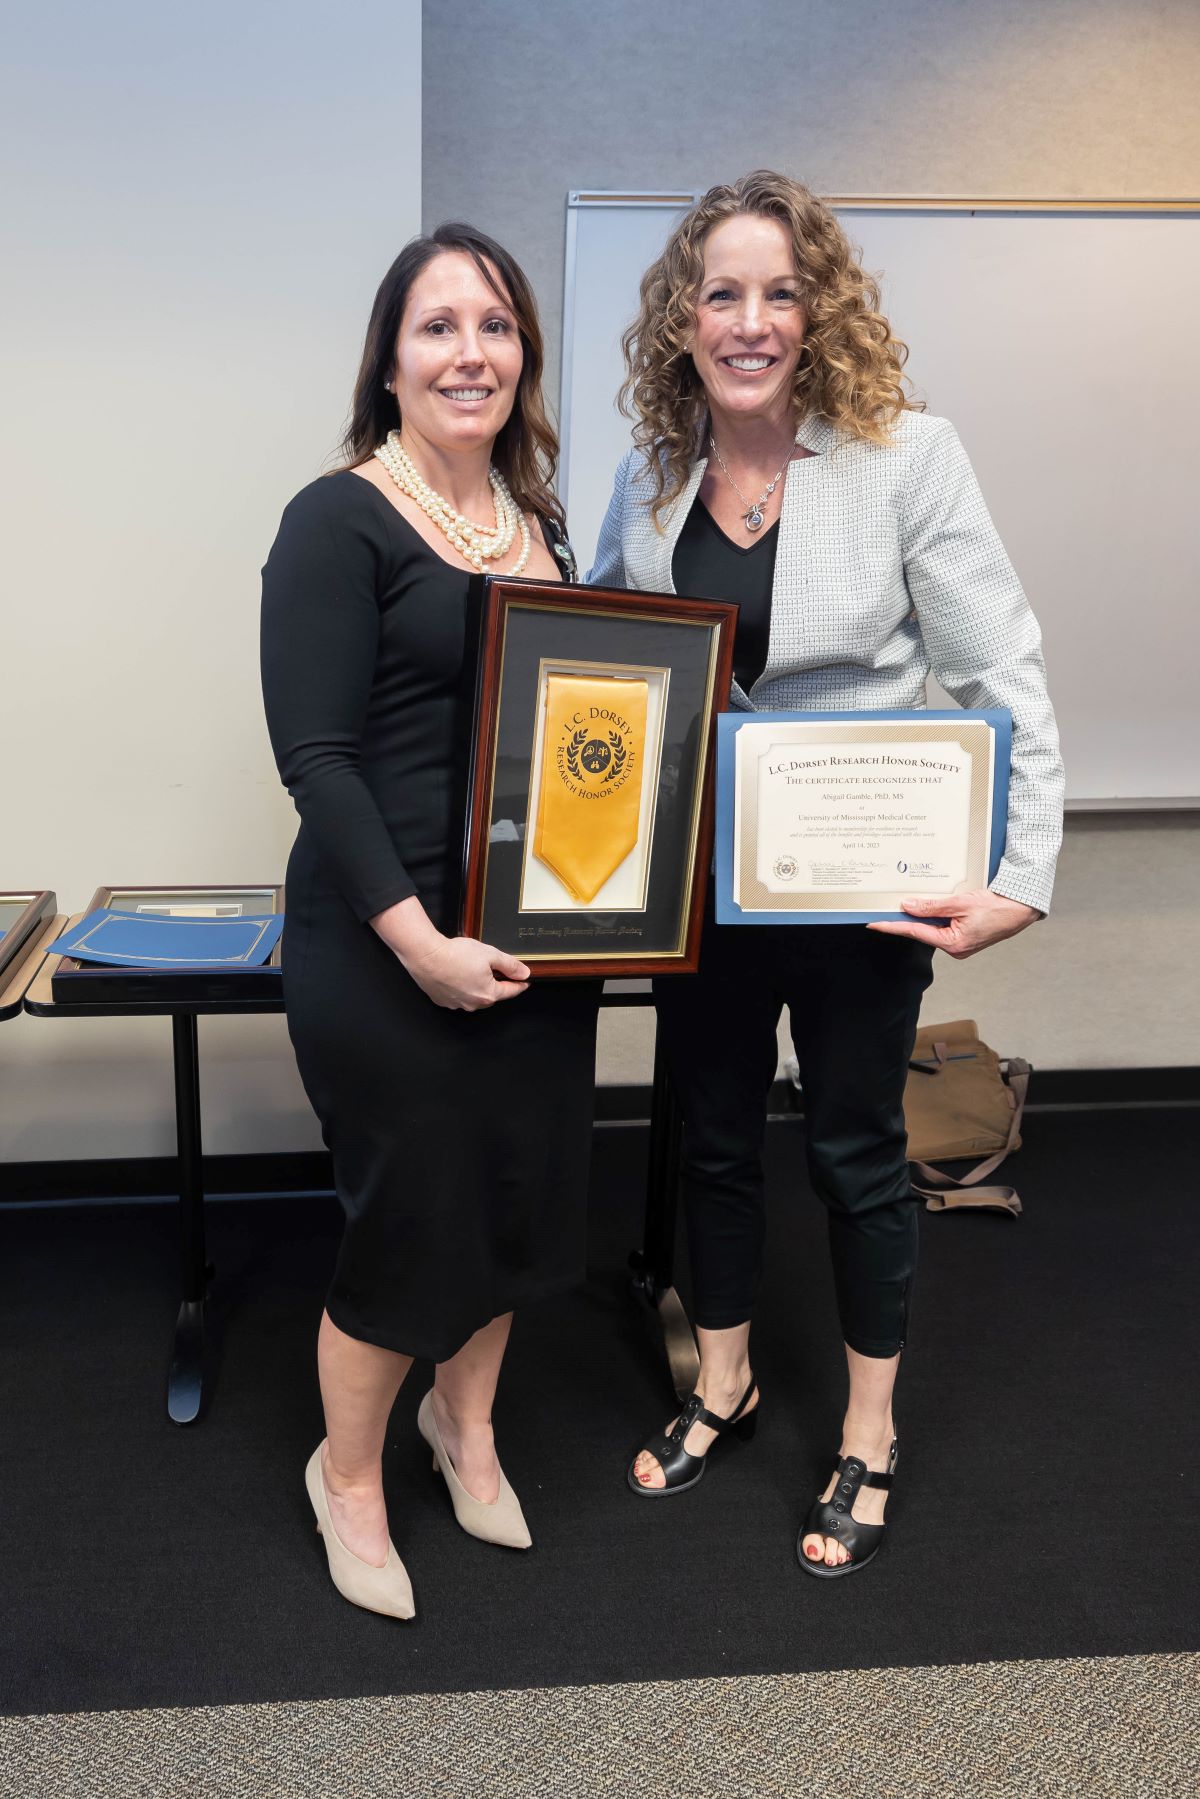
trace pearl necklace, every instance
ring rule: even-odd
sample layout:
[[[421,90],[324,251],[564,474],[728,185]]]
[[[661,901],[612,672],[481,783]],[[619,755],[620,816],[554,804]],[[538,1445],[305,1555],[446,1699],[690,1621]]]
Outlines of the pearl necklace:
[[[500,473],[493,467],[487,472],[495,507],[495,527],[490,531],[477,525],[460,513],[426,483],[402,443],[400,432],[393,429],[374,453],[396,485],[424,511],[463,559],[482,572],[486,560],[496,561],[508,554],[519,529],[522,547],[517,562],[509,574],[516,577],[524,571],[532,552],[528,526]]]

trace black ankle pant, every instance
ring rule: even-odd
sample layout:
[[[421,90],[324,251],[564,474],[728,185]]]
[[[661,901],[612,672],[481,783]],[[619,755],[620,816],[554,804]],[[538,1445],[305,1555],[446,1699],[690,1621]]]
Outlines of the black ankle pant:
[[[844,1340],[864,1356],[890,1357],[903,1346],[919,1235],[907,1161],[902,1098],[923,993],[932,979],[932,949],[909,939],[873,933],[860,926],[715,926],[709,908],[698,976],[660,978],[654,985],[658,1024],[685,1123],[683,1187],[692,1264],[695,1322],[706,1329],[726,1328],[749,1320],[761,1273],[765,1228],[762,1156],[766,1102],[777,1064],[776,1022],[787,1004],[805,1097],[807,1161],[812,1184],[827,1209],[835,1284]]]

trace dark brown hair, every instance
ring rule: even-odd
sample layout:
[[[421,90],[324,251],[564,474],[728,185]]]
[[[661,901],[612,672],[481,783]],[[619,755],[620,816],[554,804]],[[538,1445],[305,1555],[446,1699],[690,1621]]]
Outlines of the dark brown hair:
[[[393,372],[396,341],[413,282],[430,263],[447,251],[469,254],[489,286],[514,312],[523,351],[523,362],[512,412],[496,438],[492,459],[522,511],[551,519],[565,529],[564,509],[551,488],[558,460],[558,439],[546,415],[541,389],[544,358],[542,333],[532,289],[516,260],[490,237],[468,225],[451,222],[407,242],[383,278],[373,304],[342,451],[344,467],[360,467],[400,421],[396,398],[383,387]]]

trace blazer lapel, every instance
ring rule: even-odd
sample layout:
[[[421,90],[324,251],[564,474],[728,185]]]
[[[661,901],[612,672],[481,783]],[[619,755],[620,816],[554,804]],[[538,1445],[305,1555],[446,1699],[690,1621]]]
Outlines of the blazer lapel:
[[[813,453],[808,457],[791,460],[787,472],[782,502],[773,586],[767,661],[753,687],[777,674],[794,659],[790,652],[803,635],[799,617],[806,569],[805,538],[807,533],[813,481],[821,479],[821,459],[828,453],[835,435],[833,426],[809,414],[796,432],[796,442]],[[734,685],[735,702],[741,690]],[[753,701],[747,698],[746,705],[753,710]]]
[[[675,547],[704,475],[707,464],[706,458],[694,463],[684,489],[661,517],[662,533],[651,529],[652,542],[649,553],[646,585],[650,590],[675,594],[672,576],[672,560]]]

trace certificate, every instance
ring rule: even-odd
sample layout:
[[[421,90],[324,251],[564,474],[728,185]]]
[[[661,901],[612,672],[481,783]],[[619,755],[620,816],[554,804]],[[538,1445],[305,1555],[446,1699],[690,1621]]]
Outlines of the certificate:
[[[1012,722],[1007,711],[850,713],[736,713],[718,719],[717,916],[718,923],[858,923],[903,916],[901,901],[911,897],[937,897],[988,886],[1003,854]]]

